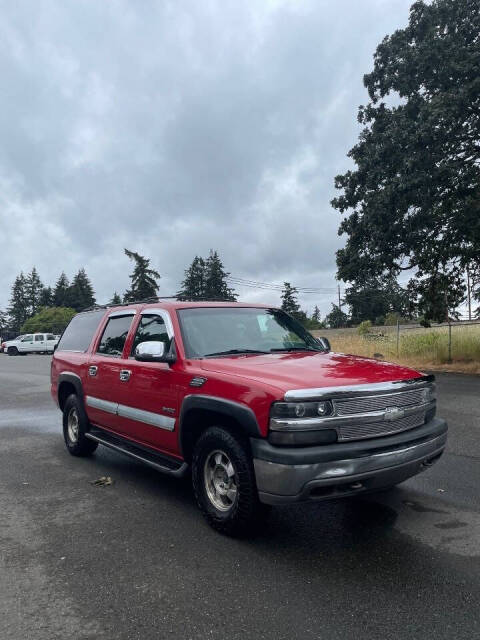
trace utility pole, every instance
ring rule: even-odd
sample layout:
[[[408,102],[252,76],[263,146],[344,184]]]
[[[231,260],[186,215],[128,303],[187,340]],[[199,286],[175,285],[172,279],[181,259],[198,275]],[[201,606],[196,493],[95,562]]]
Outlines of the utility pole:
[[[341,297],[340,288],[340,284],[338,284],[338,304],[340,311],[341,309]]]
[[[472,318],[471,315],[471,285],[469,269],[468,266],[466,270],[467,276],[467,291],[468,311],[468,318],[470,322]]]

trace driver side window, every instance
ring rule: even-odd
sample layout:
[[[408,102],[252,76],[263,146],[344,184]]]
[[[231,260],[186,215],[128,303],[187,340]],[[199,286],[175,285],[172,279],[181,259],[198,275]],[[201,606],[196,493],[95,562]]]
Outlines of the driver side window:
[[[136,347],[142,342],[159,341],[165,343],[165,350],[169,348],[170,340],[165,323],[162,317],[157,315],[145,315],[142,316],[137,329],[132,346],[130,355],[134,357]]]

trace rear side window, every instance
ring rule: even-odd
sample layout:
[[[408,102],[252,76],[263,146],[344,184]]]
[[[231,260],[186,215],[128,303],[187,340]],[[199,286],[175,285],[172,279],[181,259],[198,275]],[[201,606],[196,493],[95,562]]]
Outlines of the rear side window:
[[[116,316],[109,319],[103,333],[97,349],[97,353],[118,357],[122,355],[125,342],[134,316],[132,315],[127,315],[125,316]]]
[[[57,347],[57,351],[70,351],[85,352],[88,348],[95,333],[106,311],[104,310],[82,313],[75,316],[65,330]]]
[[[44,338],[43,334],[37,334],[39,335],[35,335],[35,342],[39,342],[44,340]]]

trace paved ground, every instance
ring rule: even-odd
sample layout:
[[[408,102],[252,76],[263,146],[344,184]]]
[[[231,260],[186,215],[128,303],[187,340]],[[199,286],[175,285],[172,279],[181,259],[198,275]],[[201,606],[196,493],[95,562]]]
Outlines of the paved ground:
[[[432,470],[379,497],[300,506],[277,509],[256,539],[239,541],[225,538],[210,530],[195,507],[188,483],[167,478],[102,448],[91,460],[74,459],[66,453],[60,433],[60,415],[51,402],[48,389],[49,356],[9,357],[0,355],[0,638],[4,640],[101,639],[117,640],[171,638],[365,639],[406,638],[467,639],[480,638],[480,378],[456,375],[438,375],[440,412],[451,424],[448,452]],[[109,487],[96,488],[89,483],[102,475],[111,475],[115,483]]]

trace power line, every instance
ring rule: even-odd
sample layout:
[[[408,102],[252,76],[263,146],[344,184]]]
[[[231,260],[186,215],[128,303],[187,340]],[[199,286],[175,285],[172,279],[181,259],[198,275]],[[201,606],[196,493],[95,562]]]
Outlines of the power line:
[[[228,276],[227,279],[229,283],[239,286],[275,291],[282,291],[285,285],[268,283],[232,276]],[[336,292],[337,288],[327,287],[299,287],[292,285],[300,293],[319,293],[328,294]]]

